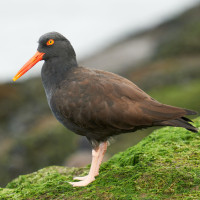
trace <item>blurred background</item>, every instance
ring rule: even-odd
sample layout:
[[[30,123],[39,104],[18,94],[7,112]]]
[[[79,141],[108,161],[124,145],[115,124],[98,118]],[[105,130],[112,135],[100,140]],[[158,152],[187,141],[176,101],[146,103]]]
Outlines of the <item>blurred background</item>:
[[[29,173],[49,165],[84,166],[91,162],[91,148],[85,138],[78,136],[65,129],[52,115],[47,103],[40,77],[41,62],[15,83],[11,82],[12,78],[28,59],[36,52],[38,39],[43,34],[50,31],[56,31],[66,36],[71,42],[75,49],[79,63],[84,66],[106,70],[122,75],[134,82],[154,98],[164,103],[195,110],[200,112],[200,0],[170,0],[166,1],[152,0],[147,1],[143,0],[138,1],[126,0],[104,0],[100,1],[86,0],[82,1],[78,0],[69,1],[61,0],[54,1],[24,0],[9,0],[0,2],[0,19],[1,29],[0,36],[1,40],[0,51],[1,55],[0,92],[0,186],[4,186],[12,179],[19,175]],[[112,147],[108,148],[107,159],[116,153],[134,145],[154,129],[149,129],[118,136],[111,140]]]

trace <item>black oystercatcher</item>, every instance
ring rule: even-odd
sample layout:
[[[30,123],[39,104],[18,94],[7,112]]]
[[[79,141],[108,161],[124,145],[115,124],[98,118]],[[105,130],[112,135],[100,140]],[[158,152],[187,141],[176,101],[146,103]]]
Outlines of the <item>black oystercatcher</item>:
[[[93,147],[92,154],[92,164],[88,175],[84,177],[74,177],[80,182],[69,182],[74,186],[85,186],[92,182],[99,173],[100,165],[107,148],[107,142],[110,136],[136,131],[136,130],[153,126],[172,126],[185,128],[193,132],[197,132],[196,128],[189,123],[192,121],[185,117],[185,115],[193,115],[197,112],[185,109],[162,104],[152,98],[130,81],[122,77],[112,73],[99,70],[85,68],[78,66],[75,52],[69,41],[62,35],[56,32],[50,32],[40,37],[38,51],[20,70],[13,79],[15,81],[20,77],[40,60],[45,60],[42,69],[41,75],[47,98],[50,107],[57,120],[63,124],[63,125],[77,134],[87,137]]]

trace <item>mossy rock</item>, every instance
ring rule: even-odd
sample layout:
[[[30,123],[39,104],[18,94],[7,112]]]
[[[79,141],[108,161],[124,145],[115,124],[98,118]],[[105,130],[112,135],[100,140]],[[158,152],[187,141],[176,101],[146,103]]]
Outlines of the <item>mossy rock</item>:
[[[54,166],[45,168],[31,174],[20,176],[8,184],[6,188],[0,188],[0,199],[57,199],[90,199],[100,199],[118,199],[127,200],[132,199],[136,200],[159,199],[200,199],[200,142],[200,133],[193,133],[181,128],[166,127],[155,131],[149,136],[136,145],[116,155],[107,162],[101,165],[100,174],[95,181],[86,187],[74,188],[67,182],[72,180],[73,176],[78,175],[86,175],[90,167],[82,168],[70,168]],[[195,122],[196,127],[200,127],[200,117]]]

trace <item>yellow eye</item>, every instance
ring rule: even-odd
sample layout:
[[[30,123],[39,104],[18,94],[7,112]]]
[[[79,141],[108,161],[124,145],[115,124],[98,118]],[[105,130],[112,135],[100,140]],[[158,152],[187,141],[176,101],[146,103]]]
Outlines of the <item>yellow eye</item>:
[[[46,45],[49,45],[47,46],[52,45],[54,44],[54,40],[52,39],[51,39],[47,41]]]

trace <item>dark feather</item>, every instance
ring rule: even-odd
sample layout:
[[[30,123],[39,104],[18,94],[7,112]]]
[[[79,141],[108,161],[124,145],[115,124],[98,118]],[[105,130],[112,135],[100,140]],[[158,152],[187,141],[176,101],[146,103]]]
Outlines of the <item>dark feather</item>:
[[[67,74],[65,79],[58,84],[50,100],[50,105],[56,118],[67,127],[78,134],[86,136],[90,140],[101,142],[106,140],[111,136],[123,133],[130,132],[146,127],[167,125],[170,126],[178,126],[186,128],[190,130],[196,130],[192,125],[188,123],[189,120],[183,116],[190,114],[195,114],[195,112],[188,110],[163,104],[160,103],[152,98],[130,81],[115,74],[98,70],[93,70],[81,67],[77,67],[72,69],[70,73]]]

